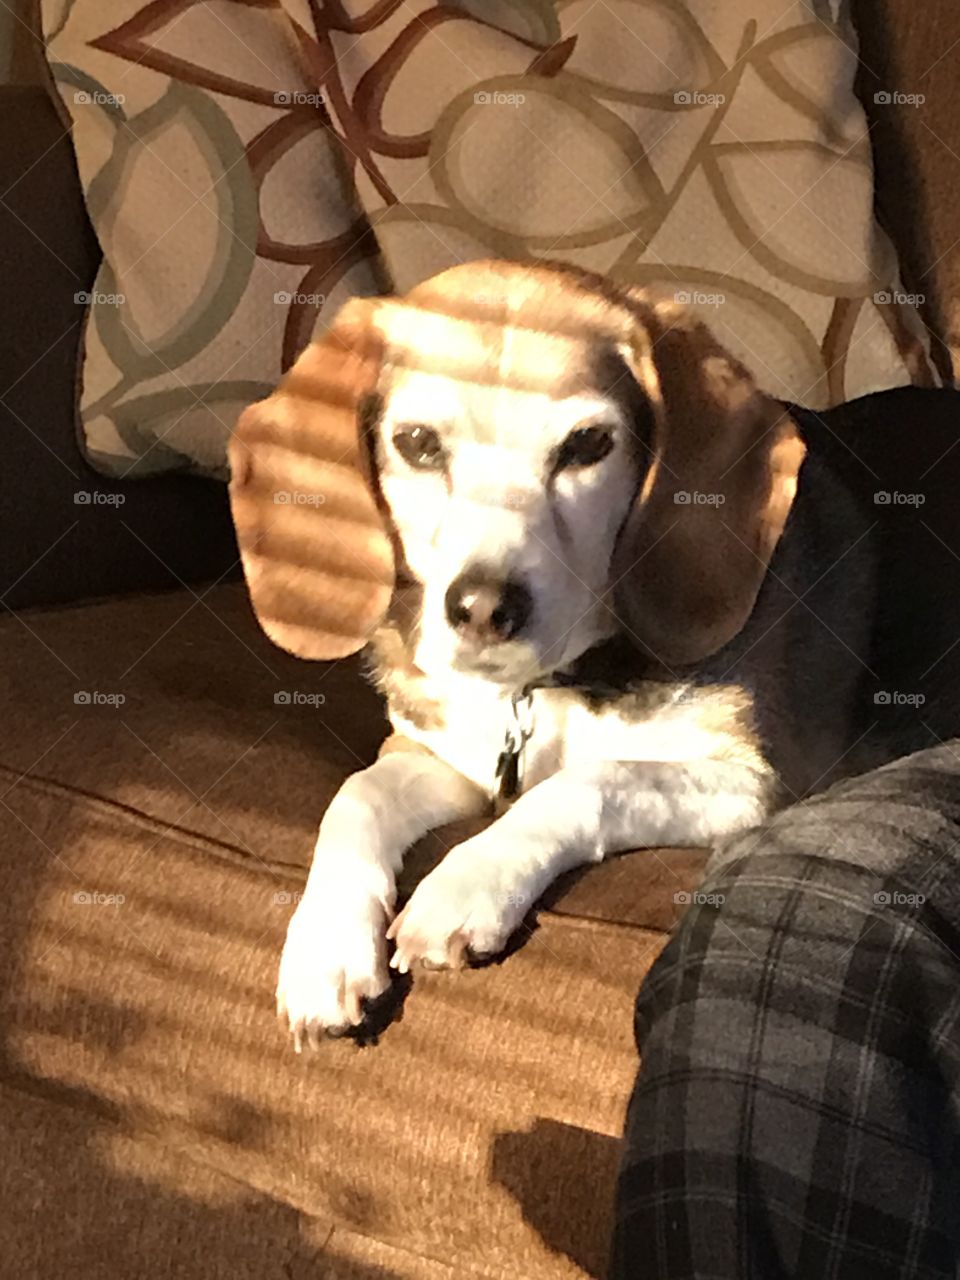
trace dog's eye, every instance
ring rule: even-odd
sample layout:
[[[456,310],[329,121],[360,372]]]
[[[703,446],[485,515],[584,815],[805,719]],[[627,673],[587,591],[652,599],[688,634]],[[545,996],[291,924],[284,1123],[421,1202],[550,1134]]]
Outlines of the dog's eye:
[[[421,425],[411,425],[398,430],[393,436],[393,443],[401,457],[413,468],[421,470],[441,470],[446,462],[446,453],[437,430]]]
[[[586,427],[573,430],[554,452],[553,469],[554,473],[573,467],[585,467],[595,465],[610,453],[614,445],[613,435],[609,429],[602,427]]]

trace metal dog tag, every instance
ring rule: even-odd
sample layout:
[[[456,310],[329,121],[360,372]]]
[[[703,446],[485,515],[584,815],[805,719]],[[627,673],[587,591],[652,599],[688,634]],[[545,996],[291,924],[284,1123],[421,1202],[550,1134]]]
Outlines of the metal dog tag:
[[[520,760],[520,752],[512,749],[503,751],[499,756],[495,776],[500,779],[499,796],[501,800],[513,800],[519,792],[520,772],[519,768]]]
[[[506,731],[504,749],[499,755],[496,768],[495,777],[500,779],[498,798],[502,801],[511,801],[520,793],[522,752],[533,731],[533,698],[531,690],[525,689],[511,698],[512,721]]]

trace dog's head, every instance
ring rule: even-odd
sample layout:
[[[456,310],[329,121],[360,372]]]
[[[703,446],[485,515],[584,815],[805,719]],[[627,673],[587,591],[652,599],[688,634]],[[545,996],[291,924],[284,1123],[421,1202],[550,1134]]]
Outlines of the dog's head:
[[[783,407],[760,393],[744,368],[690,315],[571,268],[486,262],[457,267],[417,287],[405,299],[359,299],[347,304],[327,338],[306,351],[273,396],[245,411],[231,447],[233,509],[255,608],[272,639],[305,657],[336,657],[358,649],[385,615],[398,577],[419,584],[417,615],[407,629],[413,663],[427,673],[459,667],[515,687],[567,664],[620,627],[664,665],[694,662],[732,639],[749,615],[790,506],[804,449]]]

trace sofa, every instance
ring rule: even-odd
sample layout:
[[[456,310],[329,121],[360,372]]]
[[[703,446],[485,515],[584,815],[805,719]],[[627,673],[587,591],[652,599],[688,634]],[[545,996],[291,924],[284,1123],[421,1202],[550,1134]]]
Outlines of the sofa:
[[[182,1277],[186,1280],[440,1280],[451,1276],[559,1280],[605,1275],[624,1113],[638,1067],[631,1016],[636,993],[703,871],[704,851],[644,850],[563,879],[536,908],[505,959],[460,973],[416,972],[363,1041],[333,1040],[298,1058],[275,1020],[272,989],[286,924],[302,887],[320,814],[346,774],[374,758],[387,726],[357,662],[304,664],[273,647],[260,631],[246,598],[223,486],[178,475],[137,482],[109,480],[88,468],[76,443],[73,403],[82,310],[74,297],[92,283],[98,260],[63,126],[41,87],[0,89],[0,247],[5,325],[0,352],[0,411],[6,462],[0,473],[0,672],[0,862],[3,890],[0,1279]],[[960,333],[957,307],[960,171],[960,92],[949,47],[960,44],[960,12],[947,0],[927,5],[860,3],[861,87],[875,133],[880,214],[902,253],[909,287],[924,295],[944,377]],[[923,77],[936,122],[871,107],[875,84],[912,93]],[[406,888],[464,832],[451,827],[422,841],[405,873]]]

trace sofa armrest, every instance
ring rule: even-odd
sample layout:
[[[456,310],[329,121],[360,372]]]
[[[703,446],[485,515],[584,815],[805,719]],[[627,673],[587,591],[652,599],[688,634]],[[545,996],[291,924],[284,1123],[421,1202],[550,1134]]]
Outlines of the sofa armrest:
[[[103,477],[86,463],[77,442],[75,404],[77,370],[84,314],[74,295],[91,287],[101,255],[86,215],[68,133],[44,88],[0,87],[0,271],[5,286],[0,298],[3,338],[0,342],[0,428],[3,456],[0,472],[0,500],[4,535],[0,542],[0,599],[10,608],[64,602],[219,577],[237,563],[225,485],[179,475],[125,482]],[[78,491],[109,495],[110,501],[77,503]]]
[[[960,79],[955,72],[960,51],[960,6],[953,0],[853,0],[853,12],[860,40],[858,90],[868,116],[874,150],[878,216],[899,250],[907,289],[926,298],[923,311],[928,324],[949,346],[936,351],[942,371],[949,376],[952,355],[954,376],[960,375]],[[877,102],[877,94],[905,94],[907,102]],[[921,95],[923,102],[908,101]]]

